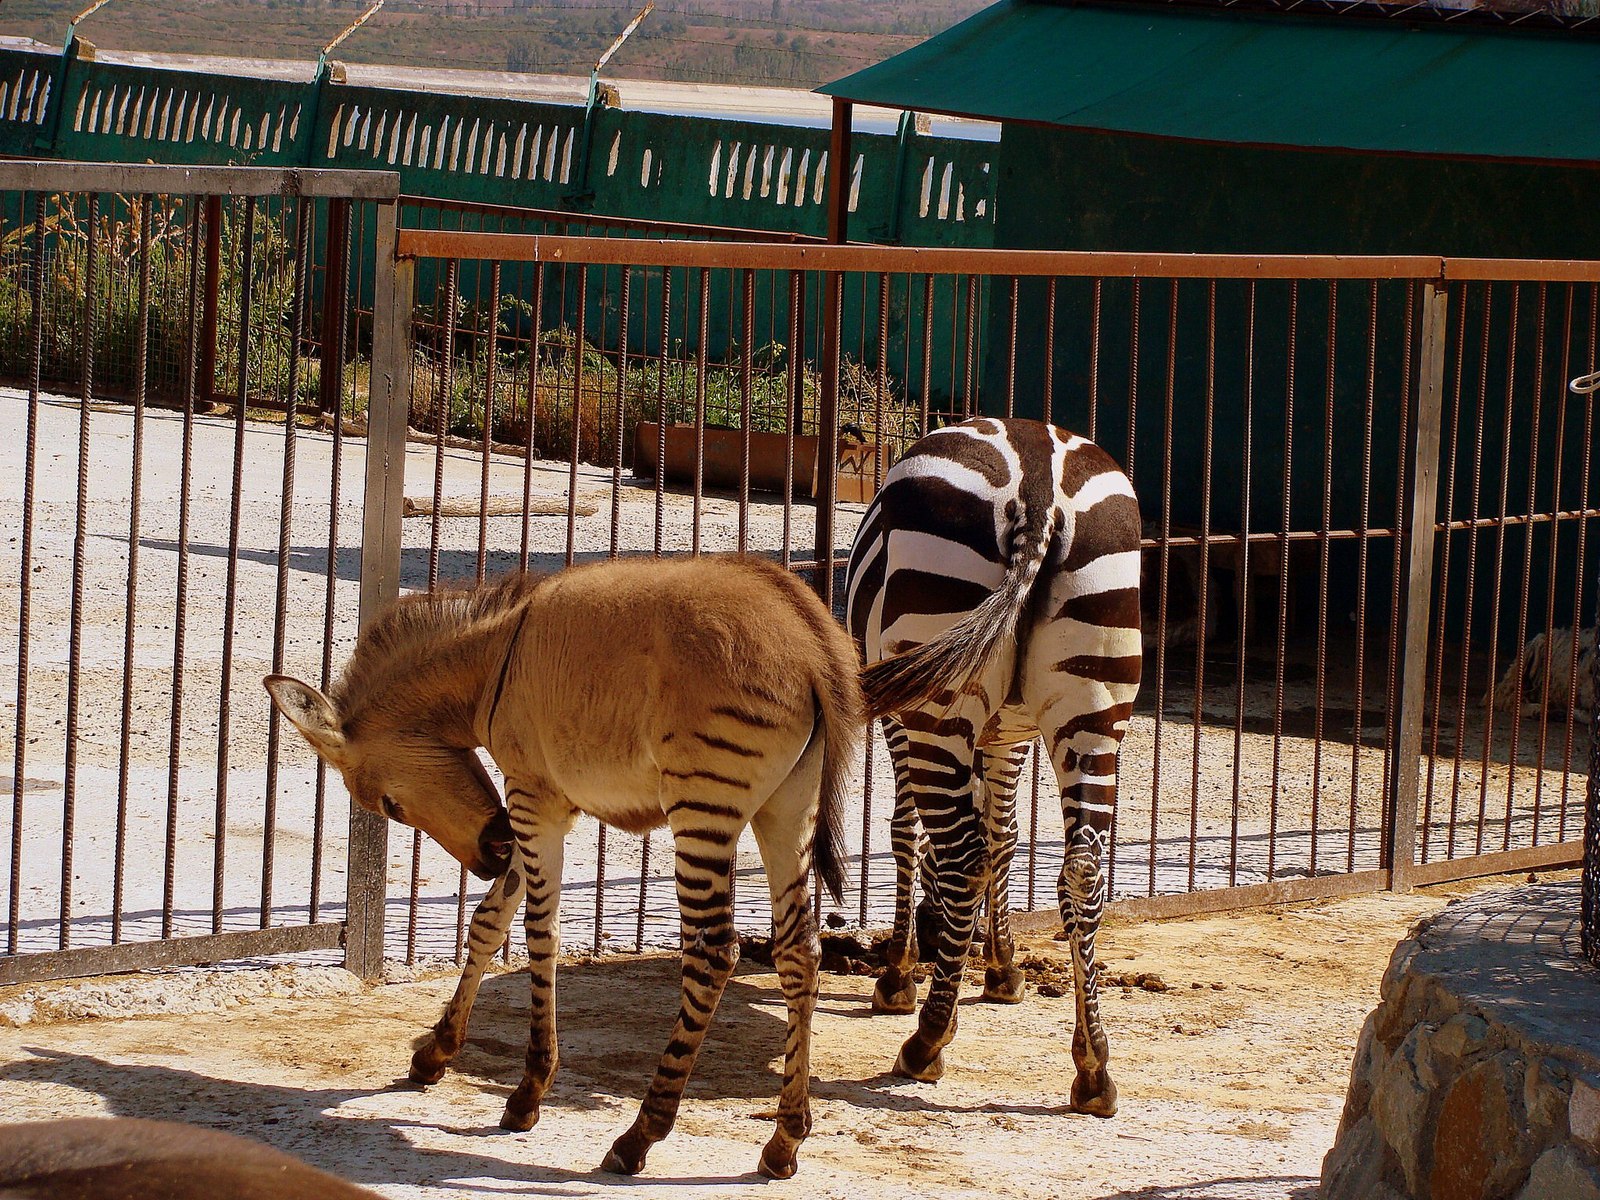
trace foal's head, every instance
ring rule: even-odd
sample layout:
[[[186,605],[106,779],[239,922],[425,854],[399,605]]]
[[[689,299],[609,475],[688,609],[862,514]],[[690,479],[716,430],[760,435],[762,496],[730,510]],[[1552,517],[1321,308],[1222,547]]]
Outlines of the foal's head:
[[[474,749],[447,745],[423,728],[411,728],[367,716],[342,713],[335,702],[314,687],[289,676],[269,675],[263,681],[278,710],[302,733],[323,760],[340,772],[351,796],[359,806],[426,832],[478,877],[492,880],[505,872],[511,863],[513,833],[503,804]]]

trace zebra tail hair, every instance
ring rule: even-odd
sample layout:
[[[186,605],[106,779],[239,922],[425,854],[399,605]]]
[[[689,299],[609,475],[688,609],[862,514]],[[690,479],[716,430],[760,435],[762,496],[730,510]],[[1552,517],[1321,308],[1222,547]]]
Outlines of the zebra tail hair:
[[[874,718],[911,710],[937,698],[958,694],[993,658],[1003,645],[1013,639],[1056,530],[1057,515],[1052,507],[1038,526],[1029,521],[1013,540],[1013,551],[1004,580],[982,603],[938,637],[911,650],[867,666],[860,676],[869,716]]]

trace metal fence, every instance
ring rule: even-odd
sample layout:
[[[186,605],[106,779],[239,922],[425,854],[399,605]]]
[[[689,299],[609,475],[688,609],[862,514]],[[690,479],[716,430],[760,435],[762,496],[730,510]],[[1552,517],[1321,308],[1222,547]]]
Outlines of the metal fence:
[[[27,351],[21,388],[6,395],[6,509],[19,536],[0,551],[18,627],[6,938],[0,981],[338,947],[367,976],[384,960],[458,956],[472,895],[458,865],[421,839],[358,815],[298,738],[282,736],[257,680],[269,668],[325,682],[349,652],[359,621],[397,591],[624,554],[762,552],[805,574],[839,608],[843,556],[883,472],[920,432],[965,414],[1039,415],[1096,438],[1133,474],[1145,513],[1146,683],[1125,744],[1112,865],[1115,903],[1151,916],[1338,894],[1577,861],[1592,663],[1592,626],[1592,400],[1566,392],[1565,379],[1594,369],[1600,265],[1395,259],[1269,258],[966,251],[483,232],[448,217],[400,231],[392,176],[9,165],[0,169],[0,312]],[[570,944],[598,949],[673,943],[678,933],[669,857],[643,839],[588,825],[572,836],[563,923]],[[857,768],[853,884],[834,921],[878,924],[893,901],[887,830],[893,774],[876,738]],[[1025,769],[1012,898],[1025,909],[1051,908],[1062,837],[1048,770]],[[741,923],[767,926],[755,879],[738,887]],[[177,363],[170,409],[151,401],[152,373]],[[131,387],[103,390],[104,367],[125,353]],[[215,344],[217,386],[203,390],[205,347]],[[739,875],[760,874],[753,846],[740,847]]]
[[[313,271],[352,203],[377,203],[372,242],[392,262],[398,180],[374,173],[0,163],[0,316],[9,388],[4,393],[5,612],[16,633],[6,646],[13,745],[2,873],[8,885],[0,982],[344,947],[351,964],[370,974],[379,960],[361,956],[381,944],[382,903],[370,860],[374,820],[352,822],[343,792],[318,765],[281,762],[282,730],[261,696],[260,674],[307,654],[323,681],[353,644],[357,620],[395,590],[360,523],[379,510],[345,479],[365,461],[381,481],[383,460],[346,436],[343,421],[311,427],[323,365],[346,398],[397,395],[405,346],[388,271],[367,304],[382,316],[369,330],[361,380],[318,347]],[[321,283],[334,304],[343,302],[344,278]]]
[[[1592,402],[1564,385],[1593,366],[1598,268],[1525,262],[934,251],[855,246],[718,244],[404,229],[399,242],[408,270],[439,280],[458,319],[418,325],[413,422],[436,433],[432,494],[423,477],[412,511],[473,515],[430,522],[444,556],[423,582],[623,554],[739,550],[769,554],[808,576],[839,609],[842,556],[883,472],[922,430],[971,414],[1043,416],[1100,440],[1133,474],[1145,511],[1146,683],[1123,753],[1112,894],[1127,911],[1158,915],[1354,892],[1576,861],[1590,657],[1565,630],[1589,628]],[[637,838],[579,833],[586,896],[568,932],[596,946],[671,940],[672,888]],[[854,892],[838,915],[867,926],[883,920],[892,899],[885,824],[892,781],[881,740],[861,764]],[[1017,906],[1050,907],[1062,846],[1050,781],[1031,767],[1024,777],[1022,841],[1011,885]]]

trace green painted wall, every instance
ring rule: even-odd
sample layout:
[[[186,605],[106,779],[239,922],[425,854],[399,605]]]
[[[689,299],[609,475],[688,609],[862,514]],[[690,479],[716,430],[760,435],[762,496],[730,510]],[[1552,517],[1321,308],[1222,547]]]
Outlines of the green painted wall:
[[[1600,258],[1600,224],[1592,217],[1600,170],[1212,145],[1008,124],[1002,137],[995,244],[1009,248],[1237,253],[1423,254],[1456,256]],[[1250,289],[1238,281],[1218,284],[1215,313],[1212,525],[1237,530],[1246,504],[1243,458],[1247,433],[1252,457],[1248,498],[1252,531],[1282,529],[1286,472],[1292,529],[1321,527],[1324,475],[1331,473],[1331,527],[1352,529],[1362,522],[1362,471],[1368,450],[1367,373],[1373,371],[1368,522],[1383,527],[1394,522],[1401,404],[1405,393],[1405,287],[1379,285],[1374,355],[1368,353],[1373,310],[1369,283],[1341,282],[1330,338],[1330,290],[1325,282],[1302,283],[1294,300],[1295,373],[1288,375],[1291,289],[1285,282],[1255,287],[1254,372],[1245,367]],[[1493,288],[1485,344],[1484,289],[1450,293],[1445,464],[1456,441],[1458,484],[1449,504],[1454,518],[1467,519],[1476,487],[1480,516],[1498,512],[1502,486],[1511,512],[1527,511],[1530,463],[1534,465],[1535,510],[1578,507],[1584,401],[1566,394],[1564,380],[1587,369],[1586,337],[1596,298],[1587,286],[1571,293],[1574,338],[1565,345],[1566,288],[1547,289],[1542,340],[1538,286]],[[1095,430],[1098,440],[1133,469],[1146,520],[1160,519],[1164,487],[1170,486],[1174,522],[1199,525],[1208,366],[1208,286],[1201,280],[1179,286],[1176,355],[1171,354],[1171,283],[1144,281],[1134,323],[1132,284],[1118,280],[1103,284]],[[1091,285],[1063,282],[1058,289],[1053,417],[1082,432],[1090,428]],[[1019,316],[1018,392],[1022,411],[1042,411],[1045,284],[1025,284]],[[1006,314],[991,308],[987,385],[991,410],[1005,378]],[[1575,528],[1567,528],[1558,561],[1557,620],[1571,620]],[[1505,577],[1520,589],[1527,535],[1512,529],[1504,551]],[[1349,607],[1354,557],[1345,551],[1336,558],[1335,599]],[[1546,579],[1550,537],[1545,527],[1533,532],[1532,578]],[[1458,563],[1451,581],[1452,623],[1459,618],[1465,574]],[[1169,435],[1175,448],[1170,481],[1158,473]],[[1515,595],[1502,606],[1502,634],[1517,615]],[[1494,549],[1480,539],[1479,586]],[[1461,320],[1467,327],[1464,375],[1457,351]],[[1557,451],[1555,426],[1566,408],[1565,445]],[[1165,417],[1169,369],[1173,396],[1170,430]],[[1131,392],[1138,437],[1127,439]],[[1479,605],[1473,625],[1488,626],[1488,605]],[[1388,588],[1386,567],[1368,586]],[[1457,534],[1454,554],[1465,555],[1466,536]],[[1539,446],[1531,448],[1537,408]]]

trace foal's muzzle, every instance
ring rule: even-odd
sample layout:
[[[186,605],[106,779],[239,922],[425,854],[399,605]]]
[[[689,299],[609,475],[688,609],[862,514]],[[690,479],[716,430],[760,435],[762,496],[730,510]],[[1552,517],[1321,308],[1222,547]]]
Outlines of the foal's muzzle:
[[[480,834],[478,844],[478,862],[470,866],[473,873],[483,880],[491,880],[503,875],[510,866],[514,843],[514,836],[507,812],[503,807],[487,824]]]

